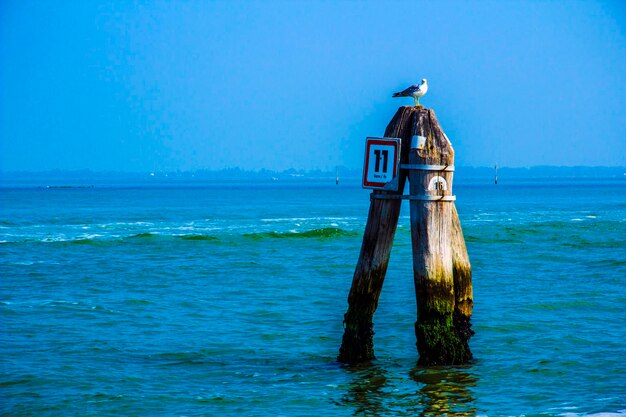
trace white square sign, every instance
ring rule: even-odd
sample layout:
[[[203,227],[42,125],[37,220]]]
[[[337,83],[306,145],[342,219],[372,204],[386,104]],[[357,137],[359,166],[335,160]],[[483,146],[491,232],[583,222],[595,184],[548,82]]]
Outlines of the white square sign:
[[[363,188],[387,189],[391,189],[389,183],[397,177],[400,153],[400,139],[392,138],[373,138],[369,137],[366,141],[365,160],[364,164],[363,183]]]

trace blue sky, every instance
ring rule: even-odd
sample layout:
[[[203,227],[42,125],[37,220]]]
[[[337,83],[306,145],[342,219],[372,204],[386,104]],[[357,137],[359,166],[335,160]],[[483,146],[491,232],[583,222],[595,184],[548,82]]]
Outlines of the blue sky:
[[[246,169],[333,169],[335,165],[361,168],[365,136],[380,136],[399,106],[411,104],[413,99],[392,99],[390,94],[426,77],[431,88],[421,104],[433,108],[456,150],[457,166],[601,165],[626,165],[626,2],[614,1],[347,2],[313,1],[276,2],[192,1],[103,2],[3,0],[0,4],[0,170],[80,169],[130,171],[214,169],[237,166]]]

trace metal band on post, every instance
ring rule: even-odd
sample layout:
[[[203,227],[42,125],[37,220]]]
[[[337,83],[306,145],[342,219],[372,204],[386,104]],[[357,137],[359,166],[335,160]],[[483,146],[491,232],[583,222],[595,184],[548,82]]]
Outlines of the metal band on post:
[[[427,201],[435,201],[451,202],[456,200],[456,196],[452,195],[444,196],[435,196],[419,195],[417,196],[409,196],[408,200]]]
[[[455,169],[454,165],[431,165],[411,164],[401,164],[400,167],[402,169],[412,170],[433,171],[442,171],[453,172]]]
[[[444,201],[442,202],[455,201],[457,197],[453,195],[445,196],[438,196],[418,195],[414,196],[410,195],[386,194],[378,194],[370,193],[370,200],[403,200],[426,201]]]

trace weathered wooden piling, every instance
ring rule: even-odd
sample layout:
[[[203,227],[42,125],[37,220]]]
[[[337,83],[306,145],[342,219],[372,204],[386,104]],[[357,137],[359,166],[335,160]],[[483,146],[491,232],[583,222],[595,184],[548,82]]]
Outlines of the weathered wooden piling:
[[[348,299],[348,309],[344,317],[344,334],[338,358],[340,362],[357,363],[374,359],[372,318],[376,309],[384,281],[403,197],[411,200],[411,229],[415,286],[418,318],[415,327],[420,365],[458,364],[467,362],[472,356],[467,342],[473,333],[470,323],[473,304],[471,269],[452,192],[454,152],[451,144],[438,122],[433,111],[419,106],[404,106],[399,109],[386,129],[385,137],[401,139],[400,171],[398,177],[398,191],[375,190],[372,194],[369,212],[360,254]],[[402,195],[407,176],[410,182],[410,196]]]
[[[420,364],[427,365],[459,364],[467,362],[472,356],[467,343],[472,332],[469,328],[468,304],[471,299],[471,272],[455,207],[452,189],[454,162],[454,151],[450,142],[440,126],[432,110],[421,108],[415,113],[412,130],[418,144],[409,153],[410,172],[409,176],[411,200],[410,204],[414,278],[417,303],[418,317],[415,327]],[[458,278],[455,282],[455,265]],[[455,292],[455,284],[460,288]],[[460,302],[457,307],[457,294]],[[469,278],[469,293],[467,288]]]
[[[377,307],[379,298],[386,272],[397,225],[401,204],[401,199],[372,199],[371,201],[359,259],[354,274],[351,288],[348,299],[348,309],[344,317],[344,333],[338,360],[342,362],[351,363],[363,362],[374,359],[373,340],[373,325],[372,318]],[[406,163],[408,159],[408,147],[404,145],[410,143],[413,108],[406,106],[398,110],[385,131],[385,137],[401,138],[401,163]],[[399,184],[398,191],[375,190],[375,194],[402,194],[406,181],[407,175],[401,171],[398,180]]]

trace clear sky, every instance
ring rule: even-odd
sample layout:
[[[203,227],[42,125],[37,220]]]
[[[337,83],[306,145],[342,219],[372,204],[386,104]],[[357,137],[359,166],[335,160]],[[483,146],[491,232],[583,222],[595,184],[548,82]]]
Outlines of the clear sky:
[[[333,169],[335,165],[361,168],[365,136],[381,136],[398,106],[412,104],[412,98],[392,99],[391,94],[427,77],[430,89],[421,104],[433,108],[456,150],[456,165],[471,166],[596,165],[626,165],[626,1],[484,1],[474,2],[240,1],[51,1],[1,0],[0,5],[0,170],[80,169],[130,171],[214,169],[237,166],[246,169]]]

